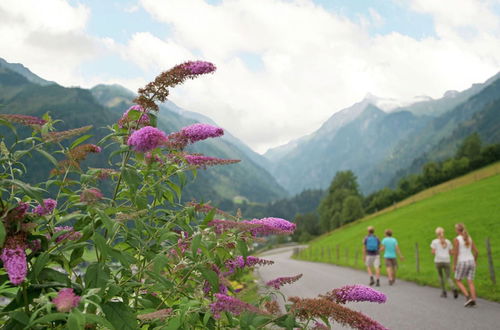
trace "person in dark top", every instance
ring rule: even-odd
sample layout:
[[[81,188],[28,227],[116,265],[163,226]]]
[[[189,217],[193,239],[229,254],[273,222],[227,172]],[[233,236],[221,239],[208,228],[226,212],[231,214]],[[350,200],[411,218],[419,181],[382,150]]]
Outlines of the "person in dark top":
[[[379,253],[380,245],[380,240],[374,235],[374,226],[370,226],[366,229],[368,230],[368,235],[364,238],[363,243],[363,259],[367,268],[368,275],[370,276],[370,280],[369,285],[371,286],[375,284],[377,287],[380,286],[380,257]],[[376,282],[375,283],[374,276],[375,273]]]

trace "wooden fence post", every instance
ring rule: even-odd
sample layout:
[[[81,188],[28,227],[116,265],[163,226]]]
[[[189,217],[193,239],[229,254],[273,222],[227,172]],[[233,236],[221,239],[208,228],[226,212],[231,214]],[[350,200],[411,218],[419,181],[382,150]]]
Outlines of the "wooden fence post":
[[[340,260],[340,247],[337,243],[336,250],[337,258],[337,262],[341,261]]]
[[[347,265],[349,263],[348,260],[349,262],[348,258],[349,250],[347,246],[345,249],[345,261]]]
[[[496,280],[495,271],[493,263],[493,259],[491,249],[490,240],[489,238],[490,237],[486,238],[486,247],[487,251],[489,268],[490,278],[493,284],[496,285]]]
[[[321,249],[321,260],[325,259],[324,258],[324,246],[322,246]]]
[[[327,251],[328,255],[328,261],[331,262],[331,246],[329,246]]]
[[[419,255],[419,251],[418,242],[416,242],[415,245],[415,251],[416,267],[416,272],[419,273],[420,271]]]
[[[356,250],[355,257],[355,264],[354,262],[355,267],[357,267],[359,255],[359,250]]]

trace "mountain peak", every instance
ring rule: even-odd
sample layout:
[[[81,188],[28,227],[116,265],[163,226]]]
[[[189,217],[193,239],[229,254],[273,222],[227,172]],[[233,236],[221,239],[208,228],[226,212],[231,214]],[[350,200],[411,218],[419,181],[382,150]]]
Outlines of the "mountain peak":
[[[443,95],[443,98],[452,98],[456,97],[459,93],[459,91],[455,90],[450,90],[446,91]]]
[[[38,76],[31,71],[23,65],[19,63],[10,63],[5,60],[6,59],[0,58],[0,67],[3,67],[15,72],[23,76],[31,82],[42,86],[51,85],[57,83],[50,81],[48,81]]]

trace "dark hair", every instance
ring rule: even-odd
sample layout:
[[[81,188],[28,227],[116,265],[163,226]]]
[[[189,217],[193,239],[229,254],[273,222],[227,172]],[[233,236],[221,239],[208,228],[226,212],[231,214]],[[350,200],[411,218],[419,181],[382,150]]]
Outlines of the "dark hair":
[[[392,230],[390,229],[386,229],[385,231],[385,235],[391,237],[392,235]]]

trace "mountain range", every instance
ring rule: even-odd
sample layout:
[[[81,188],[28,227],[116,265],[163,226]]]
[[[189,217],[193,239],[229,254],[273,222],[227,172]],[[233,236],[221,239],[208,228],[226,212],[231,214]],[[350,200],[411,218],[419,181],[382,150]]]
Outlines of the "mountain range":
[[[199,171],[196,181],[187,187],[185,198],[218,202],[236,199],[259,203],[273,201],[311,189],[326,189],[337,171],[352,170],[356,175],[362,191],[367,194],[387,186],[395,186],[401,177],[419,171],[422,164],[431,160],[439,160],[452,156],[460,142],[471,133],[478,132],[485,143],[500,143],[500,73],[481,83],[475,84],[463,91],[447,91],[441,98],[435,99],[424,96],[415,97],[411,102],[402,103],[392,99],[382,99],[369,94],[360,102],[334,113],[317,131],[270,150],[263,155],[258,154],[229,132],[222,138],[194,144],[190,151],[223,158],[242,159],[240,164],[212,168],[206,171]],[[135,93],[119,85],[98,85],[90,89],[67,88],[39,77],[21,64],[13,64],[0,59],[0,113],[16,113],[41,116],[49,110],[53,117],[64,121],[59,128],[64,129],[92,124],[95,141],[106,132],[103,127],[116,121],[132,103]],[[158,127],[170,133],[197,121],[217,125],[213,120],[204,115],[181,108],[172,102],[168,101],[160,106]],[[45,175],[50,164],[42,160],[33,165],[35,175]],[[93,166],[104,163],[105,152],[101,158],[97,157],[88,163]]]
[[[279,147],[270,150],[264,154],[270,161],[268,168],[282,186],[292,194],[297,193],[305,189],[324,189],[328,187],[336,172],[342,170],[351,170],[357,175],[360,186],[364,193],[369,193],[387,186],[394,186],[402,176],[419,171],[421,165],[427,161],[444,159],[453,155],[462,139],[473,132],[478,132],[484,141],[491,143],[500,141],[500,75],[498,74],[483,83],[474,85],[462,92],[448,91],[439,99],[421,97],[419,101],[407,105],[394,107],[384,107],[380,100],[372,95],[357,103],[332,115],[317,131]]]
[[[92,133],[95,137],[91,141],[96,142],[108,132],[104,127],[117,121],[125,110],[132,105],[131,101],[135,98],[135,94],[119,85],[99,85],[89,90],[80,88],[66,88],[37,76],[20,64],[13,64],[0,60],[0,113],[15,113],[41,117],[44,113],[49,112],[53,118],[63,120],[57,128],[61,130],[89,125],[93,125]],[[222,138],[203,141],[190,146],[189,152],[200,153],[220,158],[241,159],[240,163],[227,166],[214,167],[207,170],[199,170],[196,181],[188,185],[184,193],[184,200],[194,199],[215,202],[236,197],[253,202],[264,202],[281,198],[288,194],[262,166],[266,161],[262,156],[254,152],[230,133],[226,131]],[[212,120],[200,114],[183,110],[170,101],[161,105],[158,120],[158,127],[168,133],[176,131],[185,126],[198,122],[215,124]],[[34,181],[47,177],[52,165],[42,158],[30,162],[28,180]],[[87,165],[97,167],[106,167],[106,160],[111,150],[105,150],[102,154],[90,158]]]

